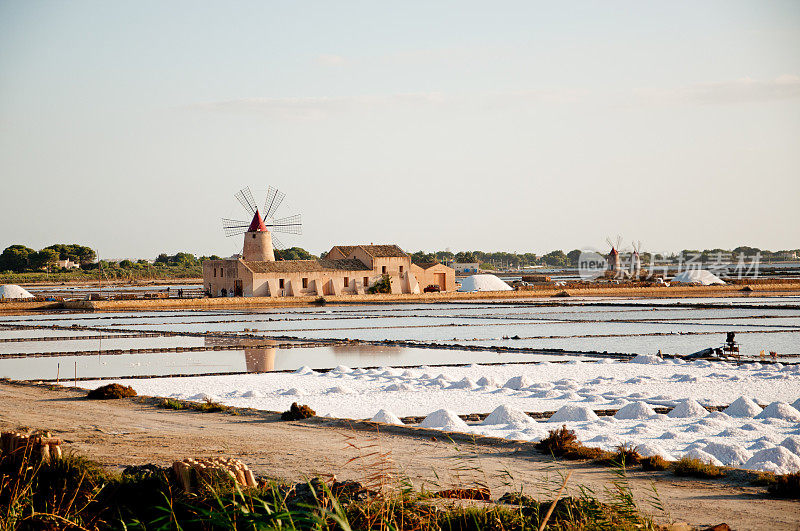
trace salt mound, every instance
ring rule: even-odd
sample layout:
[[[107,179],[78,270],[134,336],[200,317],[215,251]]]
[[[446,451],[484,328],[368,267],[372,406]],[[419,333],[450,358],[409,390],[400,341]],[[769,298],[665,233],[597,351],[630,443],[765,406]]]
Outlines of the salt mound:
[[[373,422],[377,422],[381,423],[399,425],[403,425],[403,422],[397,416],[390,412],[382,408],[380,411],[375,414],[371,420]]]
[[[636,447],[637,452],[644,457],[658,456],[666,460],[670,461],[674,461],[675,459],[672,455],[667,452],[664,448],[657,444],[648,442],[637,446]]]
[[[489,274],[478,274],[466,278],[461,281],[461,287],[457,290],[460,292],[493,291],[509,291],[513,290],[510,286],[496,276]]]
[[[638,400],[637,402],[631,402],[620,409],[614,416],[614,418],[622,420],[645,419],[655,415],[655,411],[647,404]]]
[[[573,405],[569,404],[563,406],[554,413],[548,420],[548,422],[582,421],[590,421],[599,420],[599,417],[589,408],[585,406]]]
[[[697,459],[704,463],[709,463],[716,466],[723,466],[722,462],[712,455],[704,451],[697,448],[692,448],[691,450],[684,454],[684,457],[691,459]]]
[[[708,411],[704,408],[696,401],[692,399],[686,399],[678,404],[678,405],[666,415],[670,418],[683,418],[702,417],[707,415]]]
[[[738,466],[744,464],[751,457],[751,453],[738,445],[714,442],[710,442],[703,450],[707,453],[711,454],[726,466]]]
[[[756,452],[742,467],[745,469],[772,472],[779,475],[800,472],[800,457],[796,456],[783,446],[777,446]]]
[[[799,397],[796,401],[791,404],[794,408],[800,410],[800,399]]]
[[[464,377],[463,379],[447,387],[447,389],[473,389],[477,387],[476,383],[468,377]]]
[[[346,366],[342,365],[338,365],[333,369],[329,372],[337,374],[343,374],[352,372],[352,369]]]
[[[307,393],[297,388],[292,388],[288,390],[281,393],[280,394],[288,396],[303,396]]]
[[[629,363],[646,364],[662,364],[664,360],[659,357],[654,355],[642,355],[640,354],[633,358]]]
[[[741,396],[728,406],[723,412],[732,417],[747,418],[751,418],[761,413],[762,409],[755,401],[747,397]]]
[[[7,284],[3,285],[0,285],[0,300],[5,299],[18,299],[35,298],[32,294],[23,288],[17,285],[13,284]]]
[[[356,394],[356,391],[348,387],[344,386],[337,386],[327,390],[327,393],[332,394]]]
[[[310,374],[314,373],[313,369],[312,369],[308,366],[305,365],[301,367],[294,371],[294,374],[303,375]]]
[[[790,435],[780,443],[780,447],[781,446],[786,448],[794,454],[800,456],[800,436],[794,435]]]
[[[469,427],[463,420],[458,417],[456,413],[446,409],[440,409],[428,415],[419,425],[419,427],[426,428],[438,429],[446,431],[454,431],[469,432]]]
[[[530,378],[525,375],[511,377],[502,387],[517,390],[531,386],[534,382]]]
[[[241,396],[245,398],[263,398],[265,395],[261,392],[257,390],[249,390],[242,394]]]
[[[700,269],[689,269],[675,276],[672,281],[684,283],[705,285],[720,284],[726,284],[721,279],[709,271]]]
[[[794,422],[800,422],[800,411],[799,411],[790,405],[784,402],[779,402],[777,401],[770,404],[759,414],[754,418],[763,419],[774,418]]]
[[[476,385],[483,387],[498,387],[500,386],[496,379],[490,376],[488,377],[484,376],[477,380]]]
[[[503,425],[512,424],[516,426],[525,425],[535,422],[532,418],[522,411],[505,405],[501,405],[488,415],[481,425]]]

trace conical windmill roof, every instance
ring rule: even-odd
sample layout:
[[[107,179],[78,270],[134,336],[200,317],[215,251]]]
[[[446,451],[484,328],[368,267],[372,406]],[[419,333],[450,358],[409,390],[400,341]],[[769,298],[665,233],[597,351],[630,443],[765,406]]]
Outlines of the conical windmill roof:
[[[267,231],[267,228],[263,221],[257,208],[247,232],[263,232]]]

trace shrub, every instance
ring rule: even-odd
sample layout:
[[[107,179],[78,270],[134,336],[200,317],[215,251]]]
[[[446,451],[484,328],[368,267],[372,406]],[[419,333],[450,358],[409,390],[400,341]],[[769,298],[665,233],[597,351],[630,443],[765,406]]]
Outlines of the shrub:
[[[657,455],[653,456],[640,458],[640,463],[643,470],[650,471],[661,471],[665,470],[669,468],[669,463],[661,457]]]
[[[561,456],[569,449],[579,444],[574,431],[567,429],[566,424],[561,427],[554,430],[549,430],[548,437],[535,444],[536,448],[542,452],[551,454],[555,456]]]
[[[768,491],[772,494],[776,496],[788,498],[800,499],[800,472],[791,473],[791,474],[775,476],[774,481],[771,485],[768,486]]]
[[[643,458],[638,452],[636,447],[626,444],[622,444],[616,447],[616,452],[612,453],[609,453],[605,460],[608,463],[616,466],[623,465],[627,466],[632,465],[639,464]]]
[[[391,293],[391,282],[390,278],[388,274],[384,274],[379,281],[376,282],[371,286],[366,291],[371,294],[382,293]]]
[[[236,414],[230,407],[218,403],[208,398],[201,403],[191,402],[185,402],[168,398],[161,401],[157,406],[164,409],[181,410],[190,410],[209,413],[216,412],[221,412],[225,411]]]
[[[306,405],[299,405],[294,401],[288,411],[282,413],[281,420],[300,420],[312,417],[316,415],[315,411]]]
[[[87,399],[110,399],[127,398],[137,396],[136,390],[129,386],[125,386],[115,383],[102,386],[90,391],[87,395]]]
[[[682,476],[705,478],[717,478],[725,476],[725,472],[719,467],[710,463],[705,463],[698,459],[684,457],[676,462],[674,470],[675,475]]]

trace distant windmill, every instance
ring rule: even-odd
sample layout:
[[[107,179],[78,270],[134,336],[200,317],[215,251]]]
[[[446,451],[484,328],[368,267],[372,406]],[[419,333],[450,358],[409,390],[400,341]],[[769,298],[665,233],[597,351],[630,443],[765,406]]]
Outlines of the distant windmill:
[[[605,238],[611,249],[608,256],[608,261],[609,269],[615,272],[619,272],[621,268],[619,250],[622,244],[622,236],[617,236],[616,246],[609,237]]]
[[[641,271],[641,261],[640,257],[641,247],[641,241],[633,242],[632,243],[633,252],[631,258],[631,273],[634,278],[639,278]]]
[[[245,234],[242,258],[246,261],[275,261],[273,246],[284,250],[284,245],[275,237],[273,233],[294,234],[302,234],[301,216],[298,214],[280,218],[274,217],[284,198],[285,194],[270,186],[268,189],[262,216],[249,188],[245,187],[235,194],[236,198],[252,218],[251,222],[222,218],[222,224],[225,235],[229,237],[241,234]]]

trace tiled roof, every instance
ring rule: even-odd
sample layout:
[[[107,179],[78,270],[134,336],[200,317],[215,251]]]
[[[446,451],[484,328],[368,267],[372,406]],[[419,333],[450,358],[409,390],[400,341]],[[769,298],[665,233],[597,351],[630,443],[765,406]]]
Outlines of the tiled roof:
[[[248,269],[255,273],[293,273],[314,272],[337,271],[372,271],[364,264],[358,260],[353,259],[331,260],[323,259],[321,260],[301,260],[269,261],[245,261],[244,263]]]
[[[405,257],[409,256],[399,247],[393,244],[388,244],[386,245],[362,245],[352,246],[338,245],[333,247],[332,249],[339,249],[346,256],[350,254],[355,248],[359,247],[374,258],[387,257]]]
[[[426,270],[437,265],[440,265],[440,262],[428,262],[426,263],[416,263],[412,264],[415,265],[425,270]]]

